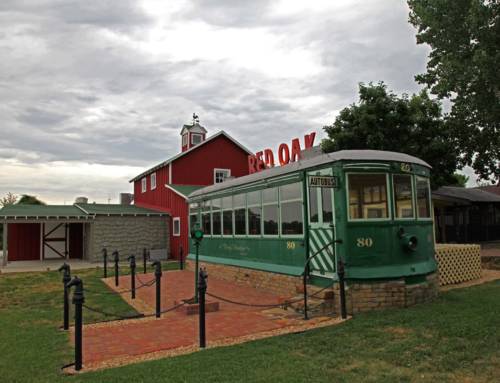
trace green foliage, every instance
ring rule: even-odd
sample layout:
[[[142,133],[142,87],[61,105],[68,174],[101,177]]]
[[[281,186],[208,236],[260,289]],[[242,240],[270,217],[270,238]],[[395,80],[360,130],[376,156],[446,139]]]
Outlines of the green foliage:
[[[5,196],[0,199],[0,206],[2,207],[10,205],[15,204],[17,200],[17,196],[10,192]]]
[[[500,2],[493,0],[408,0],[410,11],[409,22],[417,28],[417,44],[429,44],[431,50],[427,67],[427,72],[416,76],[417,81],[428,86],[432,93],[443,99],[449,99],[452,103],[450,122],[462,149],[461,165],[471,165],[482,179],[493,178],[500,181]]]
[[[455,180],[455,181],[451,186],[467,187],[466,186],[467,182],[468,182],[470,177],[467,176],[462,174],[456,173],[454,173],[453,176]]]
[[[455,179],[453,174],[457,167],[458,155],[455,142],[448,125],[443,117],[440,103],[429,98],[426,92],[415,94],[410,97],[406,95],[399,97],[389,91],[384,83],[375,84],[359,84],[359,102],[343,109],[337,117],[333,125],[324,127],[329,139],[323,140],[322,147],[325,152],[329,152],[348,149],[369,149],[402,152],[423,159],[433,167],[431,182],[433,188],[454,183]]]
[[[18,204],[22,204],[41,205],[45,205],[45,202],[44,202],[40,200],[35,196],[27,195],[28,194],[23,194],[17,203]]]

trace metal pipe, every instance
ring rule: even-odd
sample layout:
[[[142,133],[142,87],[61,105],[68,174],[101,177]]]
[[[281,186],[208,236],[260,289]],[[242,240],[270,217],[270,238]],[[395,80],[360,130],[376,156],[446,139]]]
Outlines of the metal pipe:
[[[75,307],[75,370],[78,371],[82,369],[83,352],[82,347],[82,329],[83,325],[82,308],[85,298],[84,300],[83,284],[82,280],[75,276],[67,285],[68,289],[75,285],[75,290],[72,301]]]
[[[207,288],[207,281],[206,283],[207,276],[206,272],[200,268],[199,272],[198,285],[199,307],[199,348],[206,348],[206,328],[205,313],[206,315],[205,308],[205,295]]]
[[[346,319],[347,317],[346,303],[345,290],[345,279],[344,281],[345,273],[345,268],[342,259],[339,259],[338,264],[338,271],[339,281],[340,293],[341,315],[342,319]]]
[[[130,272],[131,278],[131,299],[135,299],[136,295],[135,279],[136,267],[136,260],[134,255],[132,255],[128,257],[128,258],[130,262],[130,266],[131,274]]]
[[[160,318],[161,314],[161,280],[162,274],[161,263],[160,261],[156,261],[151,264],[155,267],[155,271],[156,295],[156,318]]]
[[[71,279],[71,273],[69,264],[64,263],[57,271],[64,271],[62,280],[64,292],[63,293],[63,329],[68,331],[69,327],[69,293],[67,285]]]
[[[105,248],[102,249],[103,257],[103,262],[104,278],[107,278],[107,249]]]
[[[119,259],[119,255],[118,251],[114,251],[113,253],[114,259],[114,270],[115,282],[115,286],[119,286],[119,264],[118,266]]]

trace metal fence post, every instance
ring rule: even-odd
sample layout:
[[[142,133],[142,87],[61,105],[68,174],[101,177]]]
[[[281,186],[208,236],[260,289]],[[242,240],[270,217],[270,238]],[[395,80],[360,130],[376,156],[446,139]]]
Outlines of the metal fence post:
[[[303,288],[304,298],[303,296],[304,302],[304,320],[308,320],[308,314],[307,285],[307,280],[309,273],[309,264],[308,262],[304,271],[303,278]]]
[[[75,285],[75,290],[72,301],[75,306],[75,370],[78,371],[82,369],[82,328],[83,324],[82,311],[82,307],[85,300],[84,298],[83,285],[83,281],[76,276],[67,284],[68,289]]]
[[[206,348],[206,333],[205,312],[205,294],[207,289],[207,285],[206,278],[207,280],[207,275],[206,271],[205,271],[200,268],[199,272],[198,285],[199,309],[199,348]]]
[[[340,258],[338,261],[338,273],[339,281],[340,293],[341,315],[342,319],[346,319],[347,316],[346,309],[345,284],[345,267],[344,263]]]
[[[147,272],[147,249],[145,248],[143,248],[143,274],[146,274]]]
[[[70,266],[64,262],[63,264],[59,269],[59,271],[64,271],[62,280],[64,289],[63,319],[63,329],[68,331],[69,327],[69,293],[67,285],[71,279],[71,273]]]
[[[103,264],[104,278],[107,278],[107,249],[105,248],[102,249],[103,257]]]
[[[131,299],[135,299],[136,295],[135,279],[136,267],[136,259],[134,255],[132,255],[128,257],[128,258],[130,262],[130,266],[131,274],[130,272],[131,278]]]
[[[180,270],[183,270],[184,269],[183,258],[183,248],[181,244],[179,254],[179,266]]]
[[[155,267],[155,272],[156,294],[156,318],[160,318],[161,314],[161,279],[162,275],[161,262],[159,261],[154,261],[152,265]]]
[[[113,253],[114,259],[114,266],[115,282],[115,286],[119,286],[119,264],[118,266],[119,259],[119,255],[118,251],[115,250]]]

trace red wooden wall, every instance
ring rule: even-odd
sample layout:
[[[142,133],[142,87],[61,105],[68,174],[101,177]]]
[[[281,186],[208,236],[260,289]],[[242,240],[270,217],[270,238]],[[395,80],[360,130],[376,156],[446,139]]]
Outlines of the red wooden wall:
[[[239,177],[248,174],[247,153],[226,137],[222,135],[194,150],[188,154],[176,160],[172,163],[172,184],[191,185],[211,185],[214,181],[214,168],[231,169],[231,176]]]
[[[36,260],[40,260],[40,224],[36,223],[27,223],[19,224],[8,224],[8,257],[9,261]]]

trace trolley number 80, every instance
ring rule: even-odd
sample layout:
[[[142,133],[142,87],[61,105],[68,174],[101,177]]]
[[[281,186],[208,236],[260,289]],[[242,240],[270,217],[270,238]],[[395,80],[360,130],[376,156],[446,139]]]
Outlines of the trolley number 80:
[[[373,239],[370,237],[360,237],[356,239],[356,246],[359,247],[372,247],[373,245]]]

